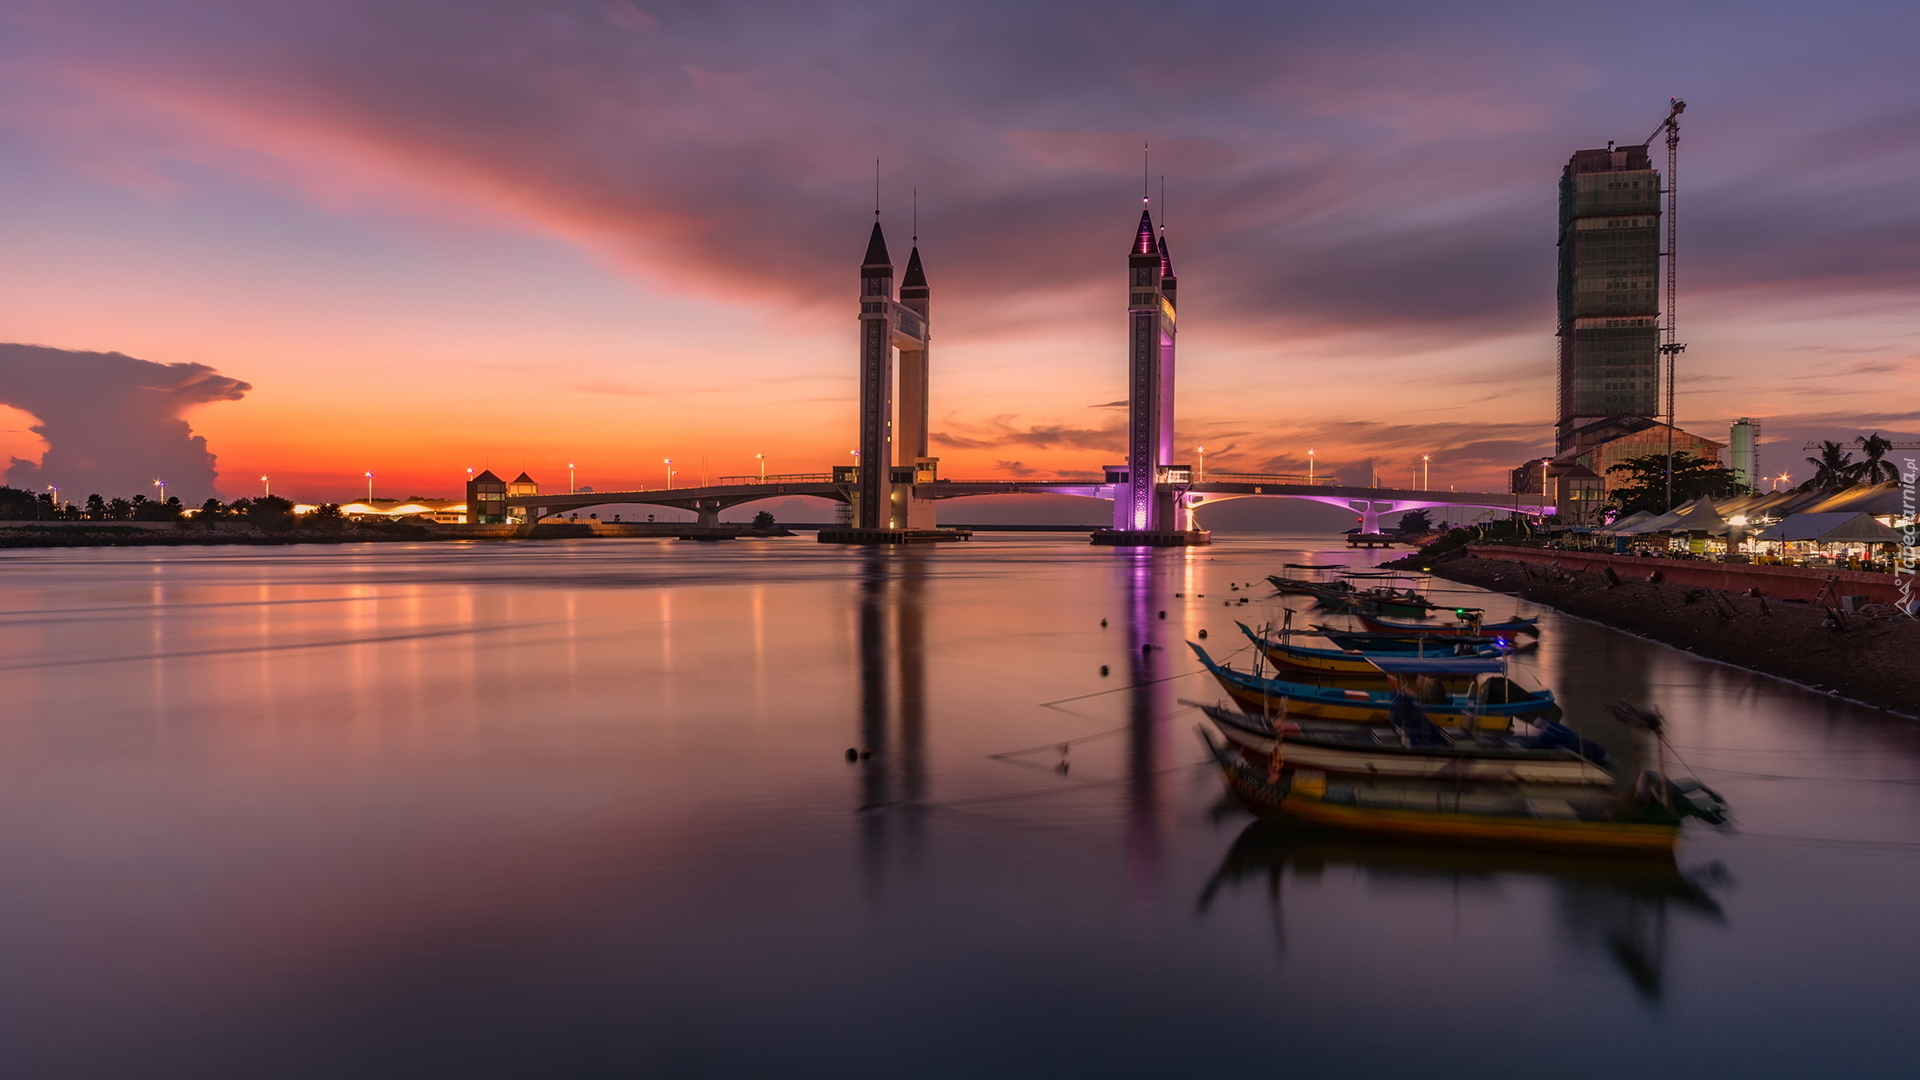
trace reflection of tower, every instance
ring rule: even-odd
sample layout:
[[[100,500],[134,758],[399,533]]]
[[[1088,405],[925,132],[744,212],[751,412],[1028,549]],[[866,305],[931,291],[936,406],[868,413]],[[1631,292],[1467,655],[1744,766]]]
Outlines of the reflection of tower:
[[[865,835],[869,855],[876,854],[884,826],[884,811],[892,796],[887,753],[889,740],[886,594],[887,570],[883,554],[870,552],[862,568],[856,622],[856,645],[858,654],[860,749],[873,755],[862,767],[861,806],[867,813]]]
[[[925,556],[911,549],[891,555],[877,550],[868,552],[862,571],[856,619],[860,747],[873,755],[859,764],[863,855],[872,885],[879,884],[896,818],[905,818],[901,833],[909,850],[918,845],[917,806],[925,797],[925,665],[923,596]],[[897,581],[893,576],[892,559],[901,559]]]
[[[919,814],[915,808],[925,797],[925,736],[926,700],[925,641],[923,598],[926,573],[926,554],[923,550],[909,548],[899,552],[900,570],[895,617],[895,655],[899,689],[899,758],[898,769],[899,799],[905,803],[909,851],[918,847]]]
[[[933,501],[912,499],[914,482],[932,482],[935,460],[927,457],[929,371],[928,352],[929,288],[915,244],[897,302],[893,295],[893,268],[880,223],[875,222],[861,270],[860,416],[858,481],[854,493],[854,526],[863,529],[931,528],[935,523]],[[899,393],[899,422],[896,427],[894,349],[900,350]],[[908,461],[903,469],[896,465],[896,440]]]
[[[1158,492],[1164,469],[1171,464],[1172,448],[1175,325],[1170,261],[1163,240],[1157,239],[1149,212],[1144,208],[1129,256],[1129,418],[1126,481],[1116,488],[1114,528],[1121,531],[1158,532],[1177,528],[1171,495]]]
[[[1127,725],[1128,729],[1126,838],[1129,874],[1137,907],[1150,906],[1158,874],[1159,837],[1158,832],[1158,771],[1162,749],[1158,717],[1165,714],[1166,684],[1160,681],[1153,629],[1156,623],[1157,586],[1153,554],[1139,550],[1119,555],[1117,564],[1126,577],[1121,592],[1127,603],[1127,624],[1132,687],[1128,697]]]

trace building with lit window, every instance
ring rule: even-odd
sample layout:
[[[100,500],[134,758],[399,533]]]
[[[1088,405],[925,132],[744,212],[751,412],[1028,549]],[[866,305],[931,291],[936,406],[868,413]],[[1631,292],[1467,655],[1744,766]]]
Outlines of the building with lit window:
[[[469,479],[466,488],[466,504],[469,514],[468,520],[477,524],[504,524],[507,520],[507,484],[489,470]]]
[[[1576,151],[1565,167],[1560,181],[1557,302],[1558,368],[1557,450],[1571,449],[1575,429],[1622,414],[1648,418],[1660,415],[1659,320],[1660,173],[1652,168],[1645,145],[1614,148]]]

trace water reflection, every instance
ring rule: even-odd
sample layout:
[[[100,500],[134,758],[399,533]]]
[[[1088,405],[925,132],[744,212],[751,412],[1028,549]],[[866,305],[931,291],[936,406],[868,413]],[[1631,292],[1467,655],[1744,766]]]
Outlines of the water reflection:
[[[1166,592],[1159,579],[1157,559],[1175,567],[1171,557],[1146,549],[1121,549],[1115,552],[1116,571],[1121,580],[1118,592],[1126,606],[1125,628],[1130,657],[1127,672],[1131,682],[1126,709],[1127,768],[1125,829],[1128,875],[1136,914],[1151,911],[1160,858],[1159,815],[1160,802],[1159,777],[1162,738],[1160,718],[1168,714],[1168,694],[1162,680],[1172,636],[1164,634],[1161,614]]]
[[[924,552],[875,550],[862,553],[855,620],[858,667],[860,804],[862,849],[870,884],[877,884],[892,847],[897,846],[909,857],[919,848],[920,815],[914,812],[926,795],[925,739],[926,701],[924,591],[928,571]]]
[[[1255,821],[1242,831],[1198,897],[1198,911],[1208,913],[1224,893],[1246,885],[1263,884],[1272,914],[1276,947],[1285,950],[1284,883],[1290,869],[1295,882],[1317,879],[1332,867],[1355,869],[1368,880],[1456,890],[1463,884],[1493,885],[1509,879],[1542,881],[1552,889],[1562,942],[1578,952],[1597,952],[1608,957],[1645,1000],[1658,1003],[1664,996],[1672,920],[1677,915],[1723,925],[1725,913],[1708,888],[1726,883],[1725,871],[1716,862],[1694,871],[1683,871],[1673,857],[1628,859],[1374,842],[1268,821]]]

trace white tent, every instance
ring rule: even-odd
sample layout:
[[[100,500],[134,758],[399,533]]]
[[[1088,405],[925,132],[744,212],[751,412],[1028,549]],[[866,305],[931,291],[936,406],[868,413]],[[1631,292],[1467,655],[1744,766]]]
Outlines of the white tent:
[[[1755,535],[1754,540],[1827,543],[1888,543],[1901,541],[1902,534],[1875,520],[1870,514],[1863,512],[1834,512],[1830,513],[1806,513],[1791,515]]]
[[[1713,535],[1725,535],[1732,529],[1715,510],[1710,500],[1700,499],[1668,513],[1622,528],[1616,524],[1611,531],[1618,535],[1647,535],[1661,533],[1680,533],[1703,532]]]
[[[1598,530],[1604,534],[1619,534],[1624,535],[1631,534],[1636,527],[1656,517],[1651,512],[1642,510],[1622,518],[1618,519],[1610,525]]]

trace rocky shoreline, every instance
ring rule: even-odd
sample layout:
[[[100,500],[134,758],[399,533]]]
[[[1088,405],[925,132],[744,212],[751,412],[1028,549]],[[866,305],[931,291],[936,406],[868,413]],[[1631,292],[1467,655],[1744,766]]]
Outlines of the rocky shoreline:
[[[1410,568],[1430,566],[1432,575],[1524,598],[1529,601],[1707,657],[1801,684],[1816,690],[1908,716],[1920,715],[1920,621],[1883,606],[1856,613],[1833,612],[1824,607],[1637,580],[1611,580],[1606,576],[1460,553],[1429,560],[1417,555],[1405,561]]]

